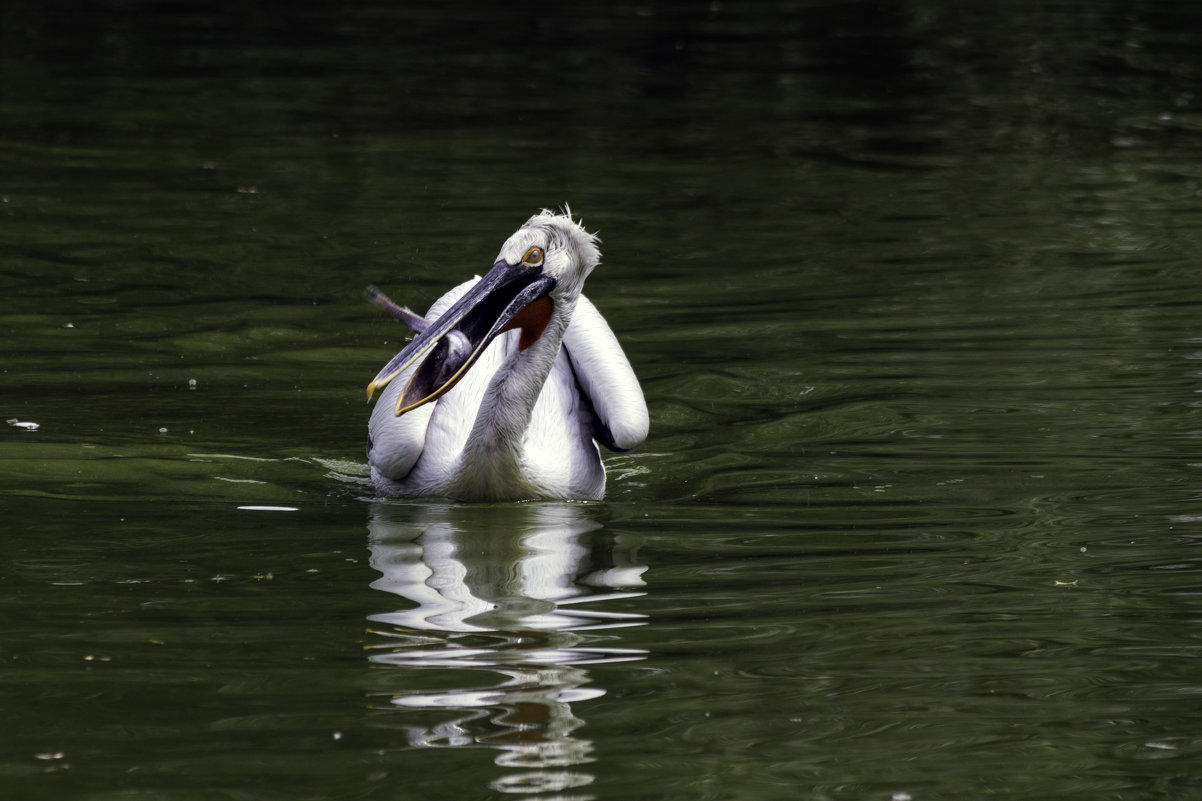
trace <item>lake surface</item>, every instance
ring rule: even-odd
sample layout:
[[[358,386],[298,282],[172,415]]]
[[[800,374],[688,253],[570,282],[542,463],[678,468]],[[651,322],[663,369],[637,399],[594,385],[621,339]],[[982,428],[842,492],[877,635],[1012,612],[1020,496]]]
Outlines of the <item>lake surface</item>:
[[[1192,799],[1202,792],[1202,734],[1202,492],[1202,10],[1177,2],[1008,3],[977,9],[946,3],[781,3],[494,5],[164,3],[109,0],[86,9],[22,1],[0,9],[0,304],[0,621],[0,787],[12,799],[809,799]],[[481,505],[376,498],[365,484],[366,384],[405,341],[401,328],[362,299],[369,282],[417,309],[491,263],[502,241],[536,209],[567,204],[602,236],[604,261],[585,289],[613,325],[644,385],[653,431],[640,451],[610,458],[605,502]]]

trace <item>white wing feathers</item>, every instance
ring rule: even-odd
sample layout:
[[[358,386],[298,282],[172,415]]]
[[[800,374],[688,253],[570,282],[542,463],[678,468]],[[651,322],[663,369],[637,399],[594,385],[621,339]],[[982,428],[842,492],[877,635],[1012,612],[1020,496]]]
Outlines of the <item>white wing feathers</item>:
[[[608,441],[604,441],[606,432],[598,432],[601,443],[612,450],[629,451],[645,441],[649,428],[649,415],[640,385],[616,337],[594,304],[582,295],[578,299],[571,321],[564,336],[563,345],[572,365],[581,389],[589,398],[600,422],[608,432]]]

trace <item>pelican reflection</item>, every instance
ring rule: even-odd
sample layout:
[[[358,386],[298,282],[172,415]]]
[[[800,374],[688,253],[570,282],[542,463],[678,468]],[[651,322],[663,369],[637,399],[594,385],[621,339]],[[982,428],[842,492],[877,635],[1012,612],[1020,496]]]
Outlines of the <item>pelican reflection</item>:
[[[621,629],[646,623],[645,615],[630,609],[630,599],[643,595],[645,566],[640,565],[633,536],[609,533],[596,518],[596,507],[561,503],[488,506],[423,505],[407,506],[380,503],[374,506],[369,526],[371,565],[381,574],[370,586],[405,600],[404,605],[369,616],[373,636],[368,657],[377,667],[402,669],[379,677],[373,705],[384,708],[449,712],[432,725],[407,726],[410,745],[429,747],[485,745],[497,748],[496,764],[531,772],[501,777],[492,789],[540,793],[588,784],[591,775],[561,769],[591,761],[592,743],[573,734],[584,724],[572,705],[604,696],[605,690],[593,684],[588,665],[644,659],[645,650],[621,647]],[[438,690],[411,670],[433,671]],[[481,675],[495,674],[496,680],[481,686]]]

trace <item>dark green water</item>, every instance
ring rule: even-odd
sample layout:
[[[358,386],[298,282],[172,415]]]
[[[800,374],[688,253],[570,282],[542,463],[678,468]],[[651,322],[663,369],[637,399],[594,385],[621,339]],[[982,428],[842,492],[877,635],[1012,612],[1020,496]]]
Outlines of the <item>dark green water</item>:
[[[877,799],[1192,799],[1202,792],[1202,550],[1202,240],[1202,11],[1174,2],[1008,3],[976,10],[949,3],[460,4],[454,11],[392,4],[12,3],[0,12],[0,417],[39,426],[0,426],[0,787],[12,799]],[[603,238],[604,262],[587,284],[645,383],[653,435],[640,451],[613,459],[604,503],[473,505],[375,500],[362,484],[366,383],[399,346],[401,330],[360,296],[368,282],[418,308],[491,262],[501,242],[535,209],[567,203]]]

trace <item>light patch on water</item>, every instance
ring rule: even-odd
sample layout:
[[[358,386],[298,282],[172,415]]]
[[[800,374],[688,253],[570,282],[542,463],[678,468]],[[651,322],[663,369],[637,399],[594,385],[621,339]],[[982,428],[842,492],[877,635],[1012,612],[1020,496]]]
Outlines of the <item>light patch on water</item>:
[[[331,472],[336,479],[343,480],[350,478],[370,476],[370,467],[367,463],[346,459],[315,458],[314,461]]]
[[[280,460],[272,458],[259,457],[231,454],[209,453],[188,453],[187,457],[197,459],[233,459],[260,462],[275,462]]]

